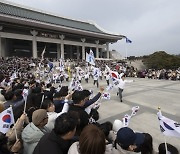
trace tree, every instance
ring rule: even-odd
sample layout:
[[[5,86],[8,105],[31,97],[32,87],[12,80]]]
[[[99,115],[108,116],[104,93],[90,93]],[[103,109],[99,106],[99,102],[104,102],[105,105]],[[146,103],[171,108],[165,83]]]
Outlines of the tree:
[[[178,69],[176,68],[180,67],[180,58],[179,56],[171,55],[168,54],[164,51],[158,51],[148,56],[144,56],[143,58],[144,58],[143,60],[144,64],[148,67],[146,68],[157,69],[164,69],[162,68],[169,69]]]

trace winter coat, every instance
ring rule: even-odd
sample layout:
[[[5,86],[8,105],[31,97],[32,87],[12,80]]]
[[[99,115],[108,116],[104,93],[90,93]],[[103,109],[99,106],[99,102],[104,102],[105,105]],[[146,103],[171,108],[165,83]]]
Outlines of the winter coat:
[[[44,135],[47,130],[46,129],[43,131],[41,130],[37,127],[36,127],[32,122],[28,124],[24,129],[22,133],[22,137],[24,149],[24,154],[32,154],[34,150],[34,149],[43,135]]]
[[[79,134],[85,126],[88,125],[89,121],[89,116],[85,110],[84,112],[84,108],[73,104],[70,104],[69,107],[69,111],[72,111],[77,112],[80,119],[80,123],[78,125],[76,129],[76,130]]]

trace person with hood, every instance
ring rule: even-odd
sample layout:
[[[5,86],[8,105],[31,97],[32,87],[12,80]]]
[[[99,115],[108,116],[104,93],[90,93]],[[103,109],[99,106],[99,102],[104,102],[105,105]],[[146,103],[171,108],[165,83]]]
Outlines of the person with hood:
[[[47,113],[45,109],[39,109],[35,111],[34,111],[32,115],[32,122],[27,125],[24,129],[22,133],[22,137],[24,149],[24,154],[32,154],[34,150],[34,149],[43,135],[49,132],[50,132],[45,125],[46,125],[48,121],[48,117]]]

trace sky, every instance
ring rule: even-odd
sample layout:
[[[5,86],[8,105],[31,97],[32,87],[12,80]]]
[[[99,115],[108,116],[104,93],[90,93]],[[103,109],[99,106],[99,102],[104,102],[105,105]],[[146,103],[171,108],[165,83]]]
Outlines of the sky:
[[[170,54],[180,54],[180,0],[7,0],[9,1],[23,5],[42,10],[54,13],[58,15],[79,20],[86,21],[93,21],[105,30],[127,36],[132,42],[127,44],[124,39],[117,42],[117,43],[110,45],[110,50],[114,49],[119,52],[124,56],[125,56],[127,52],[127,56],[140,56],[152,54],[156,51],[165,51]]]

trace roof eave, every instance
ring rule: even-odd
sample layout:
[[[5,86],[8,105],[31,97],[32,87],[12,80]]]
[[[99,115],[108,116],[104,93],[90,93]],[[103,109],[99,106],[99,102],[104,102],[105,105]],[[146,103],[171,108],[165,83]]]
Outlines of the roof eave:
[[[18,17],[8,15],[0,14],[0,20],[7,22],[15,23],[25,25],[27,25],[40,28],[51,29],[51,30],[53,29],[58,31],[71,33],[76,34],[80,34],[84,36],[85,35],[93,37],[101,38],[109,40],[115,40],[111,42],[120,40],[126,36],[121,35],[117,35],[105,34],[104,32],[104,34],[88,31],[83,30],[79,29],[76,29],[71,27],[67,27],[59,25],[57,25],[49,23],[42,22],[29,19],[26,19]]]

